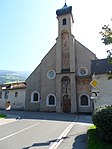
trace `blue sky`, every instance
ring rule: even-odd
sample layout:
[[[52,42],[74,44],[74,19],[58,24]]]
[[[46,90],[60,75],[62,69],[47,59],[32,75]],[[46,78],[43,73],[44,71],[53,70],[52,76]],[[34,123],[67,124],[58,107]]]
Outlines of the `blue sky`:
[[[56,10],[62,8],[64,4],[65,0],[0,0],[0,53],[1,51],[0,58],[0,70],[28,70],[33,71],[36,67],[41,61],[41,60],[47,53],[55,43],[55,39],[57,38],[58,34],[58,22],[56,16]],[[77,40],[93,52],[95,53],[98,58],[105,58],[107,54],[106,51],[107,47],[103,45],[101,41],[101,37],[99,33],[101,31],[101,27],[105,24],[109,24],[112,25],[112,21],[110,21],[112,12],[111,5],[112,7],[112,0],[66,0],[68,6],[72,5],[73,9],[74,23],[73,30],[73,34]]]

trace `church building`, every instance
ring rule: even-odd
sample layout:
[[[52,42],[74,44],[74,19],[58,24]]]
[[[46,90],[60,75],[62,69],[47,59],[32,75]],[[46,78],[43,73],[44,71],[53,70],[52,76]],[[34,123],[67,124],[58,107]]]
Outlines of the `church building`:
[[[58,24],[58,37],[56,38],[56,42],[54,45],[45,56],[37,67],[26,80],[27,85],[26,90],[26,99],[25,106],[26,110],[31,111],[36,111],[59,112],[74,113],[81,112],[86,112],[88,113],[93,111],[93,107],[91,99],[91,87],[90,83],[92,79],[91,70],[91,61],[93,60],[97,60],[96,55],[78,41],[75,38],[72,33],[72,28],[74,21],[72,11],[72,6],[67,6],[66,2],[63,8],[57,10],[56,12]]]

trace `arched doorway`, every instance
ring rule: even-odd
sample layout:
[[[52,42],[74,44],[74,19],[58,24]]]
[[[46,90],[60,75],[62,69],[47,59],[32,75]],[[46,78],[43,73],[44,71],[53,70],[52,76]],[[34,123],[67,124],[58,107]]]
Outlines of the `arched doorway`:
[[[69,95],[65,95],[63,98],[63,112],[67,113],[71,112],[71,97]]]
[[[10,101],[6,101],[6,110],[10,110],[11,108],[11,102]]]
[[[67,113],[71,112],[71,89],[70,78],[66,76],[64,77],[63,77],[61,82],[62,86],[62,111]]]

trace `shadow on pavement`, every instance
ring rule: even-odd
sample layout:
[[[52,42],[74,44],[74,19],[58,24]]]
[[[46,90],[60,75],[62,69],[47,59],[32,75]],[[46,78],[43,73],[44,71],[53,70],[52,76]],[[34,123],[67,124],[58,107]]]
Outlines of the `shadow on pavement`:
[[[78,122],[80,123],[93,124],[92,120],[92,116],[90,115],[78,115],[77,123]]]
[[[73,144],[73,148],[71,149],[87,149],[87,134],[82,134],[78,136],[75,138],[75,140]]]
[[[41,146],[39,147],[46,146],[50,146],[51,143],[58,142],[61,140],[59,139],[53,139],[55,140],[51,140],[46,142],[39,143],[35,143],[30,146],[22,148],[23,149],[30,149],[32,147],[37,147]],[[60,139],[66,139],[68,137],[63,137]]]

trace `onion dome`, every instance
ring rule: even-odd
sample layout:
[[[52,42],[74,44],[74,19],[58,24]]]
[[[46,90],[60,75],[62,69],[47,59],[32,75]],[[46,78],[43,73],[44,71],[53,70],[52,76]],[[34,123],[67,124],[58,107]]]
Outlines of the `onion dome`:
[[[72,12],[72,6],[67,6],[66,1],[63,7],[63,8],[57,10],[56,12],[57,16],[59,16],[67,14]]]

